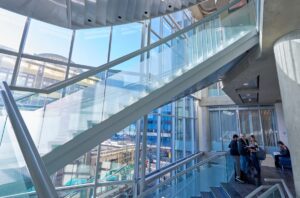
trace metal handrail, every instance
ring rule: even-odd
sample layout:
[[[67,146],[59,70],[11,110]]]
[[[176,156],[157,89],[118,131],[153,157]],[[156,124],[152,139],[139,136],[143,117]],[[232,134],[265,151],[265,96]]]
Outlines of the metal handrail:
[[[90,70],[68,79],[55,84],[49,86],[49,87],[42,89],[30,88],[24,87],[10,86],[11,90],[24,91],[48,94],[56,91],[78,82],[82,80],[95,75],[99,73],[107,70],[117,65],[146,52],[159,46],[191,30],[198,26],[211,20],[240,1],[241,0],[236,0],[232,2],[223,7],[217,11],[201,20],[192,24],[191,25],[176,32],[146,47],[142,48],[127,55],[110,62],[97,67]]]
[[[265,178],[264,180],[267,182],[281,182],[284,188],[284,189],[286,192],[288,196],[288,198],[293,198],[293,196],[285,181],[282,179]]]
[[[59,197],[58,196],[47,172],[44,164],[41,158],[23,119],[13,97],[6,82],[3,82],[1,93],[5,107],[18,143],[24,158],[29,171],[36,190],[40,197],[51,198]]]
[[[188,168],[187,168],[183,171],[182,171],[158,184],[153,187],[148,189],[143,192],[138,196],[139,198],[144,197],[148,194],[154,191],[160,187],[165,185],[165,184],[170,182],[179,177],[196,168],[197,167],[201,166],[208,163],[212,160],[213,160],[222,156],[224,156],[227,154],[224,152],[219,152],[221,153],[216,153],[211,156],[208,157],[208,158],[201,161]],[[177,165],[176,167],[178,167]],[[159,178],[158,176],[157,178]]]
[[[282,198],[286,197],[284,195],[284,193],[280,185],[278,184],[276,184],[274,185],[266,191],[259,196],[257,197],[260,198],[269,198],[270,195],[273,195],[271,194],[278,190],[280,193],[280,197]]]
[[[155,174],[151,175],[147,177],[146,178],[145,183],[148,183],[168,173],[185,164],[186,164],[191,161],[198,157],[203,155],[202,151],[201,153],[200,151],[199,153],[192,156],[179,162],[180,163],[175,163],[172,165],[160,171]],[[220,155],[219,152],[218,155]]]
[[[256,195],[263,190],[267,189],[271,187],[270,185],[262,185],[260,186],[254,190],[244,198],[251,198],[258,197]]]

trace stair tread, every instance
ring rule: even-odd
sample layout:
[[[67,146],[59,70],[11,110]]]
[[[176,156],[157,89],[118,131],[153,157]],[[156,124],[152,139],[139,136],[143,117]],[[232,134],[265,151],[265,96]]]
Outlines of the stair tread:
[[[215,198],[230,198],[227,193],[226,193],[222,187],[210,187],[211,191]]]
[[[226,193],[231,197],[234,198],[241,198],[242,196],[228,183],[221,183],[221,185]]]
[[[210,192],[200,192],[201,194],[201,198],[214,198],[213,194]]]

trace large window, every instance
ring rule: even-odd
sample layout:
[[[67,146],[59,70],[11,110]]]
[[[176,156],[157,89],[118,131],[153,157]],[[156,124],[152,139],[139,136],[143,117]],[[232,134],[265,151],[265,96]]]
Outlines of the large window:
[[[48,58],[56,60],[58,59],[61,61],[67,62],[68,60],[71,41],[72,35],[72,31],[64,28],[62,28],[42,22],[35,20],[31,20],[30,26],[25,46],[24,53],[32,55],[44,57],[46,54]]]
[[[137,50],[141,47],[142,31],[143,24],[141,23],[132,23],[130,24],[121,25],[117,26],[114,26],[112,30],[112,40],[111,53],[110,60],[113,60],[123,56]]]
[[[228,150],[228,146],[232,138],[233,134],[239,134],[243,133],[248,137],[251,135],[255,135],[256,138],[259,145],[266,147],[272,147],[276,146],[276,142],[278,139],[278,133],[276,127],[276,120],[274,111],[273,107],[231,107],[229,108],[211,108],[209,112],[210,129],[211,137],[211,149],[215,151],[224,151]]]
[[[26,17],[12,13],[3,9],[0,9],[0,30],[1,28],[0,35],[0,48],[9,50],[14,51],[18,51],[21,40],[24,27],[26,19]]]
[[[83,65],[94,66],[99,66],[107,62],[108,60],[108,52],[109,46],[110,32],[111,28],[109,27],[107,28],[100,28],[84,30],[80,30],[76,31],[76,35],[75,37],[72,55],[72,62]]]

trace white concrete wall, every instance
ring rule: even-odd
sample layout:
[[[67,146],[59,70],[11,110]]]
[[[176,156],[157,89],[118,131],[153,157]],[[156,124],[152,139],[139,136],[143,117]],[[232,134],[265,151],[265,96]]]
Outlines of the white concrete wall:
[[[300,38],[300,31],[297,31],[290,33],[276,43],[274,47],[275,56],[276,60],[276,64],[280,88],[282,99],[284,118],[285,123],[287,128],[287,133],[289,142],[289,146],[291,154],[292,163],[294,180],[297,197],[300,197],[300,110],[299,106],[300,102],[300,60],[299,56],[300,50],[300,44],[298,41]]]
[[[208,108],[199,106],[199,102],[198,105],[198,120],[199,144],[199,150],[202,151],[210,151],[211,149],[211,140],[209,124],[209,115]]]
[[[287,131],[287,130],[284,120],[283,108],[282,103],[277,103],[274,105],[275,109],[277,125],[277,129],[279,133],[279,140],[283,141],[288,147],[289,145]]]

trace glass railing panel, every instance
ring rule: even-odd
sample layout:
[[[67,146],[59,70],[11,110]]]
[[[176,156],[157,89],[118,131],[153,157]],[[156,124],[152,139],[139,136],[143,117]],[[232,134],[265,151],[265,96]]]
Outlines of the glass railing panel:
[[[93,194],[94,188],[86,188],[82,189],[74,189],[70,190],[58,191],[58,196],[61,198],[86,198],[93,197]]]
[[[98,187],[96,191],[96,197],[98,198],[105,197],[132,197],[133,195],[133,190],[132,192],[133,185],[131,184],[119,184],[121,185],[116,185],[106,186]]]
[[[252,6],[253,0],[248,4],[237,10],[233,11],[226,10],[221,14],[212,18],[204,23],[200,23],[194,28],[181,34],[174,38],[148,51],[138,55],[126,61],[98,74],[87,78],[77,83],[64,88],[46,96],[40,94],[32,97],[40,98],[44,103],[43,107],[35,111],[41,111],[41,118],[42,122],[41,126],[30,120],[26,121],[28,128],[35,129],[32,133],[37,134],[39,138],[34,140],[42,156],[55,148],[65,143],[84,131],[116,114],[185,73],[241,38],[251,31],[255,31],[256,29],[251,13],[255,12],[255,7]]]
[[[52,174],[51,178],[53,183],[55,187],[66,187],[82,185],[88,185],[86,184],[94,185],[95,183],[96,173],[98,150],[98,145],[97,147],[92,149],[88,152],[83,155],[72,162],[71,162],[61,169]]]
[[[27,192],[34,190],[34,189],[30,174],[28,170],[17,140],[8,118],[6,121],[6,111],[2,106],[1,116],[1,120],[4,122],[1,122],[1,133],[0,156],[0,196],[7,196]],[[28,197],[27,195],[22,197]]]
[[[226,160],[225,156],[221,156],[211,160],[203,165],[197,165],[196,163],[202,161],[202,157],[194,160],[176,169],[173,173],[169,173],[156,180],[153,181],[147,184],[145,197],[153,198],[154,197],[188,197],[199,196],[201,191],[210,191],[210,187],[218,187],[223,182],[228,182],[226,166]],[[178,175],[178,177],[171,179],[172,174],[174,176]],[[147,192],[148,188],[151,190]],[[157,185],[161,185],[156,188]]]

